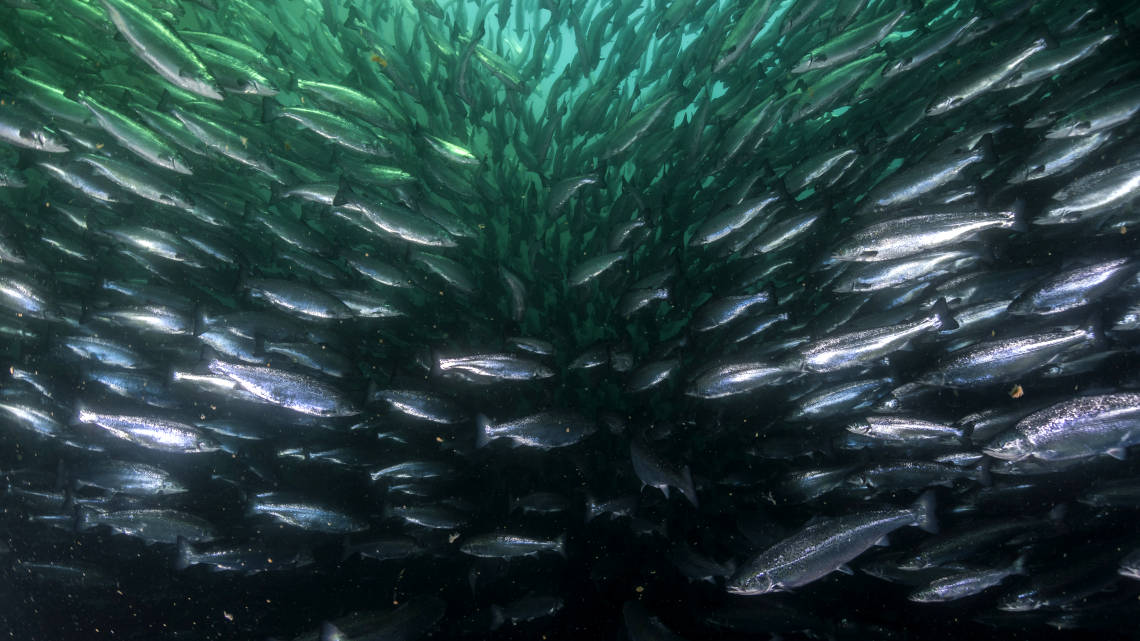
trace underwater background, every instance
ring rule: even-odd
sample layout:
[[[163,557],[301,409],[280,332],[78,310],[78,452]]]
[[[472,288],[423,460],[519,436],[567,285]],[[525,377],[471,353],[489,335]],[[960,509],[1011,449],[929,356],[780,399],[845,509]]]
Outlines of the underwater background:
[[[678,0],[674,1],[0,0],[0,630],[17,639],[962,639],[1136,639],[1140,591],[1140,375],[1140,209],[1140,3],[1030,0]]]

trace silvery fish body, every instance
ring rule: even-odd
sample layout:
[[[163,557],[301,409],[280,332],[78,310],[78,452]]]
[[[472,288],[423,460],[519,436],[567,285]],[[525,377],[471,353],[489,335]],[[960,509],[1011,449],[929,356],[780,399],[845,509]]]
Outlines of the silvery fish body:
[[[177,453],[206,453],[218,450],[219,446],[211,437],[195,427],[181,422],[157,417],[97,413],[86,408],[81,408],[77,414],[76,422],[95,425],[101,428],[111,435],[149,449]]]
[[[741,565],[725,587],[730,593],[742,595],[756,595],[793,589],[815,581],[838,569],[874,545],[892,531],[907,526],[917,526],[931,530],[935,529],[933,495],[927,493],[911,508],[873,511],[841,517],[818,519],[810,522],[794,535],[780,542]]]
[[[1095,338],[1095,329],[1081,328],[1077,330],[1050,332],[999,340],[984,341],[955,352],[917,380],[921,382],[947,387],[967,387],[995,383],[1012,382],[1042,367],[1066,351],[1091,341]]]
[[[955,328],[957,324],[950,315],[944,299],[929,316],[908,323],[839,334],[808,343],[790,361],[790,365],[809,372],[822,373],[863,366],[883,357],[904,346],[922,334],[934,330]]]
[[[237,364],[214,360],[207,365],[210,371],[234,381],[244,390],[264,400],[299,413],[322,417],[340,417],[356,415],[361,411],[337,389],[313,377],[273,368]]]
[[[1062,461],[1086,458],[1105,454],[1123,459],[1127,447],[1140,443],[1140,393],[1118,393],[1077,398],[1059,403],[1023,419],[1010,431],[996,438],[983,450],[987,455],[1004,460],[1018,461],[1029,457],[1046,461]]]

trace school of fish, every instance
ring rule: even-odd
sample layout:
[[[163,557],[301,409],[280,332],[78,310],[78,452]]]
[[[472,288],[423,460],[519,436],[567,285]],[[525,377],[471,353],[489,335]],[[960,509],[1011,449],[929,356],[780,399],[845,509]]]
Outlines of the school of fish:
[[[0,0],[0,600],[0,627],[18,639],[258,639],[338,641],[438,639],[795,639],[1130,638],[1140,606],[1140,82],[1140,3],[1045,0],[486,0],[468,3],[439,0]]]

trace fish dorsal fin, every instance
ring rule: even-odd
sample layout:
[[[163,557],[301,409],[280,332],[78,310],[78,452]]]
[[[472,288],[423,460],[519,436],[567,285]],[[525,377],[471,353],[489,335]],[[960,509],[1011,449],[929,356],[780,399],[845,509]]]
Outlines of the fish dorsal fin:
[[[816,525],[821,524],[829,520],[828,517],[823,516],[819,515],[816,515],[811,517],[808,521],[804,523],[803,527],[808,527]]]

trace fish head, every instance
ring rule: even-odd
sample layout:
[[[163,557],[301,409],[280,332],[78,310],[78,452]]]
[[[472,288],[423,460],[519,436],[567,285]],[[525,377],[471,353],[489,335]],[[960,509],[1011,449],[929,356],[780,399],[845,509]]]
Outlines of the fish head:
[[[213,78],[207,75],[189,75],[183,72],[180,77],[182,88],[198,95],[204,97],[219,101],[224,100],[224,95],[221,89],[217,83]]]
[[[70,150],[48,135],[45,131],[37,129],[21,129],[18,133],[20,137],[27,141],[30,146],[37,150],[54,153],[63,153]]]
[[[192,171],[185,161],[179,157],[174,155],[162,158],[165,167],[177,173],[185,175],[192,175]]]
[[[1069,120],[1071,121],[1061,123],[1048,130],[1044,136],[1048,139],[1078,137],[1087,135],[1092,130],[1092,123],[1088,120]]]
[[[1006,595],[999,600],[997,607],[1000,610],[1010,612],[1026,612],[1039,610],[1045,605],[1041,600],[1030,593],[1025,593],[1015,592]]]
[[[277,88],[270,85],[266,85],[261,83],[255,79],[243,77],[237,80],[233,89],[238,93],[248,95],[273,96],[280,92]]]
[[[826,65],[828,58],[825,53],[817,52],[813,51],[804,56],[794,68],[790,71],[794,74],[804,73]]]
[[[202,435],[195,440],[193,451],[203,453],[220,451],[222,447],[220,443],[214,439],[208,436]]]
[[[918,571],[930,568],[933,565],[923,556],[919,555],[913,557],[901,560],[895,565],[899,570],[910,571]]]
[[[854,473],[845,478],[845,482],[849,487],[858,488],[870,489],[875,487],[874,483],[871,477],[863,473]]]
[[[189,491],[186,487],[177,481],[172,479],[166,478],[159,485],[157,492],[162,495],[175,494],[183,493]]]
[[[1033,450],[1031,443],[1024,435],[1014,432],[1010,432],[995,438],[991,443],[982,449],[983,453],[994,458],[1011,461],[1020,461],[1030,456]]]
[[[936,99],[928,105],[925,112],[927,116],[935,116],[943,114],[949,111],[955,107],[961,102],[960,98],[952,96],[945,96]]]
[[[942,601],[935,589],[931,588],[927,588],[914,593],[907,597],[910,601],[921,603],[926,603]]]
[[[774,581],[766,572],[752,573],[739,573],[731,578],[726,584],[726,591],[733,595],[748,596],[761,595],[782,590],[782,586]]]

